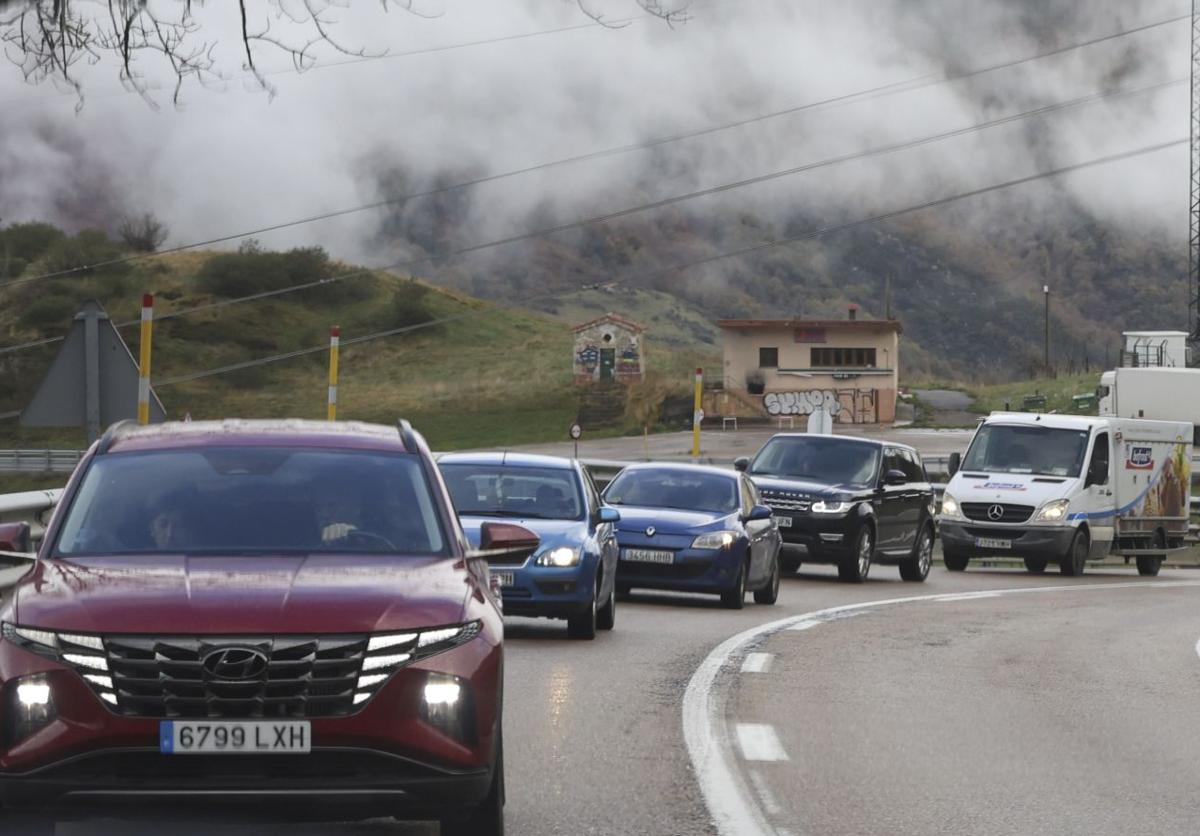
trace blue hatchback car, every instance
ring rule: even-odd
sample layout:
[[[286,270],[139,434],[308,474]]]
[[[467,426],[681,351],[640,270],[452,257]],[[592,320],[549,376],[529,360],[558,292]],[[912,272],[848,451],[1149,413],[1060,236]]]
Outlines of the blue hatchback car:
[[[604,504],[589,473],[574,459],[507,453],[464,453],[445,455],[437,461],[471,545],[479,549],[482,523],[503,519],[521,525],[540,536],[539,550],[529,557],[491,556],[488,561],[491,573],[500,583],[505,614],[566,619],[571,638],[593,639],[598,629],[611,630],[615,624],[615,586],[618,552],[615,528],[621,514]]]
[[[617,573],[617,590],[623,594],[635,587],[720,594],[723,605],[740,610],[747,591],[753,592],[756,603],[775,604],[779,590],[781,537],[769,507],[765,506],[752,482],[738,471],[691,465],[638,464],[623,469],[604,491],[604,501],[620,509],[619,531],[620,557]]]

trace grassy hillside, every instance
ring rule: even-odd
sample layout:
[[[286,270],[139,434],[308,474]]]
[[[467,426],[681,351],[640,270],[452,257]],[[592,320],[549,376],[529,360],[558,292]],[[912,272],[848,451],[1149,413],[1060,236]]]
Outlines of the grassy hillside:
[[[574,326],[611,312],[617,312],[647,328],[647,351],[653,353],[657,347],[689,350],[715,358],[721,353],[721,335],[712,318],[683,300],[666,292],[619,286],[611,289],[589,289],[556,297],[541,304],[540,309],[568,326]]]
[[[1076,395],[1094,393],[1099,383],[1100,374],[1097,372],[1072,376],[1064,375],[1052,379],[1046,378],[1010,383],[970,387],[969,392],[974,398],[972,409],[983,414],[1004,409],[1006,401],[1012,410],[1021,410],[1023,397],[1039,394],[1047,396],[1046,410],[1067,413],[1075,413],[1072,397]],[[1088,414],[1096,414],[1094,407]]]
[[[437,449],[505,445],[562,438],[577,412],[577,390],[571,381],[572,335],[563,322],[539,313],[512,309],[386,273],[363,271],[356,277],[258,301],[235,304],[156,323],[153,366],[157,392],[172,417],[325,417],[327,358],[325,351],[185,382],[170,383],[175,378],[326,344],[331,325],[341,325],[342,340],[339,418],[390,423],[407,416]],[[156,294],[156,316],[352,271],[351,266],[329,262],[318,249],[267,254],[250,245],[238,253],[191,253],[156,256],[85,276],[19,284],[0,290],[0,346],[64,334],[78,305],[87,298],[99,298],[115,322],[137,320],[141,292]],[[57,344],[0,356],[0,413],[23,407],[55,355]],[[651,379],[635,393],[634,401],[687,385],[687,369],[712,355],[663,345],[654,350]],[[77,447],[84,444],[83,430],[21,428],[12,419],[0,423],[0,447]],[[73,264],[104,259],[93,253],[45,253],[28,260],[25,277],[56,269],[57,257]],[[415,326],[411,332],[355,344],[354,338],[389,329]],[[136,356],[137,326],[121,330]]]

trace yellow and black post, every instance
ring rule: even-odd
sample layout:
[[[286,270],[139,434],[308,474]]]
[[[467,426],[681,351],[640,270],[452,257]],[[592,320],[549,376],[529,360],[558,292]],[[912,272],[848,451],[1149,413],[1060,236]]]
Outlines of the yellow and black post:
[[[330,355],[328,385],[327,420],[336,421],[340,334],[340,327],[334,325],[330,332]]]
[[[140,327],[140,347],[137,419],[139,424],[146,425],[150,422],[150,389],[152,346],[153,306],[153,295],[146,292],[143,296]]]

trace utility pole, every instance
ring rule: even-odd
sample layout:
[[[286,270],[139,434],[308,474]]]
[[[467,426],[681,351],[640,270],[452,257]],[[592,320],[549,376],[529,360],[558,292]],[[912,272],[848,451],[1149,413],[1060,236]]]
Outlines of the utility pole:
[[[1191,50],[1190,142],[1190,205],[1189,209],[1190,227],[1189,245],[1188,308],[1189,318],[1188,327],[1194,347],[1200,340],[1200,0],[1192,0]]]
[[[1050,377],[1050,290],[1048,285],[1044,285],[1043,289],[1045,301],[1045,327],[1044,350],[1044,368],[1046,376]]]

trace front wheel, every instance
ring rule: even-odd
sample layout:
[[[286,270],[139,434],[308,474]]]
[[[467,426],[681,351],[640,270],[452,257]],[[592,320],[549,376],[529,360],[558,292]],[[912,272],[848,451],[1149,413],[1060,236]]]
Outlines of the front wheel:
[[[919,535],[911,557],[899,564],[900,575],[903,580],[911,582],[923,582],[927,578],[932,562],[934,536],[932,528],[926,524]]]
[[[1157,576],[1160,570],[1163,558],[1155,556],[1139,556],[1136,561],[1139,575],[1144,576]]]
[[[838,565],[839,579],[845,582],[861,583],[867,580],[874,554],[874,539],[872,529],[864,524],[859,530],[852,549],[841,561]]]
[[[501,738],[496,766],[488,796],[465,818],[452,817],[441,819],[440,824],[440,836],[504,836],[504,808],[505,796],[503,742]]]
[[[614,587],[610,592],[604,605],[599,610],[597,616],[597,625],[599,629],[608,631],[614,629],[615,625],[616,591]]]
[[[730,609],[743,609],[746,590],[746,564],[743,560],[739,566],[737,575],[735,579],[733,588],[725,592],[721,592],[721,602],[724,607]]]
[[[593,640],[597,634],[598,609],[594,597],[586,609],[582,612],[568,618],[568,634],[570,638],[582,640]]]
[[[1060,571],[1062,575],[1076,577],[1083,574],[1090,547],[1089,537],[1085,531],[1080,530],[1075,534],[1068,552],[1060,561]]]
[[[1024,564],[1028,572],[1035,574],[1043,574],[1047,566],[1047,560],[1043,558],[1035,558],[1025,557]]]
[[[754,599],[757,604],[774,605],[777,601],[780,587],[781,577],[781,569],[778,557],[773,562],[771,574],[767,584],[762,589],[754,591]]]
[[[945,566],[948,571],[961,572],[967,568],[970,559],[968,555],[956,552],[949,551],[944,549],[943,554],[943,558]]]

